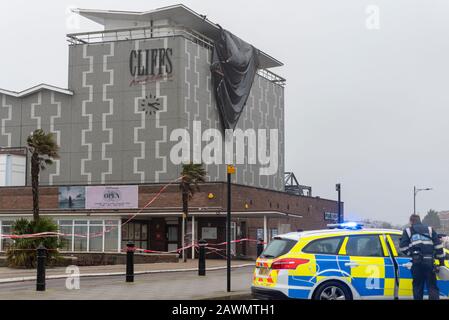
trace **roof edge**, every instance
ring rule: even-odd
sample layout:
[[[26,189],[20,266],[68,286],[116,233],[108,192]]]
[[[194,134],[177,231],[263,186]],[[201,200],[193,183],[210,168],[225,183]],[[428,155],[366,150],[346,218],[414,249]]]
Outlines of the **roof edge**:
[[[50,85],[46,84],[41,84],[34,86],[19,92],[12,91],[0,88],[0,94],[8,95],[13,97],[20,98],[25,97],[39,91],[43,90],[47,90],[57,92],[63,94],[72,96],[74,94],[73,91]]]
[[[183,4],[173,4],[175,5],[171,5],[158,8],[152,10],[142,11],[136,11],[118,10],[114,10],[94,9],[78,8],[74,8],[70,11],[81,15],[86,14],[105,13],[120,14],[127,14],[141,16],[157,12],[180,7],[187,10],[196,15],[198,16],[200,15],[193,10]]]
[[[96,15],[110,14],[115,15],[126,15],[138,17],[142,17],[146,15],[153,14],[173,9],[180,8],[199,19],[201,19],[208,24],[210,28],[216,31],[220,30],[219,24],[215,23],[208,19],[206,15],[202,15],[190,8],[183,4],[175,4],[173,5],[167,6],[147,11],[140,11],[112,10],[90,9],[77,8],[72,9],[72,12],[80,15],[90,20],[100,24],[104,24],[104,18]],[[263,68],[271,68],[284,66],[284,63],[263,51],[257,48],[261,56],[270,61],[272,65]],[[241,39],[245,41],[247,40]]]

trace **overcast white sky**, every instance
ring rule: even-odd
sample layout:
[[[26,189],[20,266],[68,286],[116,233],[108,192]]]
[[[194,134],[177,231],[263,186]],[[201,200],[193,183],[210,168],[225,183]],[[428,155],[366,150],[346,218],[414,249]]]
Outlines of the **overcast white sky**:
[[[335,183],[341,182],[346,213],[353,217],[379,219],[397,223],[405,223],[413,208],[412,185],[433,187],[434,191],[420,193],[417,202],[418,212],[424,212],[431,208],[438,210],[449,210],[449,25],[449,2],[445,0],[320,0],[296,1],[228,0],[224,2],[192,0],[183,3],[285,63],[285,67],[272,70],[287,78],[286,97],[286,170],[294,171],[301,183],[313,186],[314,195],[336,199]],[[0,89],[21,90],[41,82],[67,87],[67,70],[68,52],[65,33],[100,29],[94,24],[80,17],[78,26],[68,13],[68,7],[145,11],[177,3],[172,1],[144,0],[78,0],[38,0],[7,0],[0,3],[0,34],[2,40],[0,54]],[[368,29],[367,24],[374,26],[372,5],[379,9],[379,29]]]

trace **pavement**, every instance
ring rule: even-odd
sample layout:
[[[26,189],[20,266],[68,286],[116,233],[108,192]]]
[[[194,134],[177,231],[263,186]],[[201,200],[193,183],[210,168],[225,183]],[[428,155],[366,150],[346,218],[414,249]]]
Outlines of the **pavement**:
[[[140,264],[135,264],[134,269],[136,275],[143,274],[166,273],[192,271],[197,271],[198,265],[198,260],[186,260],[188,261],[183,263],[181,259],[179,263],[162,263]],[[104,266],[83,266],[79,267],[80,277],[112,276],[125,275],[126,265],[106,265]],[[3,267],[0,267],[0,283],[6,283],[26,281],[34,281],[36,278],[36,269],[15,269]],[[58,268],[47,268],[46,273],[47,279],[55,279],[66,278],[71,274],[66,267],[60,267]],[[226,260],[212,259],[210,260],[206,260],[206,268],[211,271],[226,268]],[[254,266],[254,262],[245,260],[233,260],[231,264],[233,268],[246,267]]]
[[[80,288],[76,290],[67,289],[66,283],[72,279],[50,279],[46,281],[47,290],[43,292],[35,292],[35,281],[0,283],[0,300],[125,300],[129,299],[138,300],[170,300],[225,299],[251,299],[250,290],[253,266],[242,266],[232,268],[232,293],[226,293],[226,269],[207,271],[206,276],[199,277],[196,271],[163,272],[135,275],[135,283],[126,283],[124,276],[95,276],[80,278]],[[224,266],[225,261],[208,261],[208,267],[214,265],[219,268]],[[162,265],[169,265],[167,270],[175,270],[173,264],[154,264],[152,268],[161,270]],[[124,266],[104,266],[109,270],[123,270]],[[149,265],[136,265],[136,269],[144,269],[148,271]],[[8,274],[5,268],[0,268],[0,274],[3,276]],[[53,273],[61,273],[61,270],[53,269]],[[238,265],[238,261],[234,261],[234,266]],[[191,266],[193,266],[194,262],[188,262]],[[186,264],[179,263],[180,267]],[[92,267],[85,267],[80,270]]]

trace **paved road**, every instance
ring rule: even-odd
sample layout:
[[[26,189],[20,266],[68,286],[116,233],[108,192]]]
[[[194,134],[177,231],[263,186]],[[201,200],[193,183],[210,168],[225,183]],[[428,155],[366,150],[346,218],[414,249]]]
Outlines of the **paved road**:
[[[136,273],[143,273],[147,272],[150,273],[160,271],[187,269],[198,269],[198,260],[189,260],[185,264],[184,262],[172,263],[161,263],[139,264],[135,264],[134,268]],[[36,275],[36,269],[15,269],[3,267],[0,267],[0,282],[11,282],[7,279],[21,279],[19,278],[35,279]],[[80,266],[79,270],[82,275],[112,273],[124,273],[126,269],[126,265],[107,265],[103,266]],[[67,275],[65,267],[59,267],[57,268],[47,268],[46,272],[47,276],[63,276]],[[226,260],[216,259],[210,259],[206,261],[207,268],[226,267]],[[253,261],[232,260],[232,266],[245,265],[254,265]]]
[[[80,278],[80,290],[66,290],[66,280],[62,279],[47,280],[47,292],[35,292],[35,282],[27,282],[0,284],[0,300],[8,299],[17,300],[52,300],[56,299],[67,300],[82,300],[86,299],[111,300],[134,299],[138,300],[179,299],[207,299],[226,295],[226,270],[209,271],[205,277],[199,277],[196,272],[165,273],[150,275],[139,275],[135,277],[135,283],[126,283],[123,276]],[[232,270],[232,287],[234,294],[249,294],[252,277],[252,266]]]

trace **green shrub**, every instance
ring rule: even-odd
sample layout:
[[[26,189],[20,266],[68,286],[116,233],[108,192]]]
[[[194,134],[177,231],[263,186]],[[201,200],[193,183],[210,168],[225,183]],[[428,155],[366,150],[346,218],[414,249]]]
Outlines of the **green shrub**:
[[[48,249],[47,256],[47,265],[51,266],[57,263],[60,258],[59,253],[57,249],[61,247],[61,242],[59,238],[55,237],[44,237],[46,238],[15,239],[13,244],[8,250],[6,254],[9,267],[22,268],[36,268],[36,248],[41,244]],[[44,232],[57,232],[58,228],[57,224],[52,219],[41,217],[37,222],[24,219],[20,219],[15,222],[12,227],[14,235],[32,234]]]

